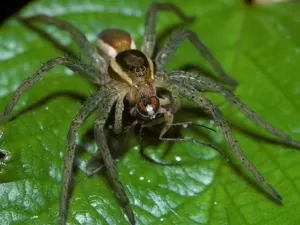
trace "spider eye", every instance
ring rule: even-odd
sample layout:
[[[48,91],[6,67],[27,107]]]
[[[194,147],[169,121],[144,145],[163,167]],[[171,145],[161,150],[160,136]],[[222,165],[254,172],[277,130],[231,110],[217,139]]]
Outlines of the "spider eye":
[[[135,73],[135,67],[130,67],[129,70],[130,72]]]
[[[136,105],[136,109],[138,113],[141,117],[146,118],[154,119],[160,108],[160,102],[158,98],[159,97],[153,96],[149,97],[142,97],[138,103]]]

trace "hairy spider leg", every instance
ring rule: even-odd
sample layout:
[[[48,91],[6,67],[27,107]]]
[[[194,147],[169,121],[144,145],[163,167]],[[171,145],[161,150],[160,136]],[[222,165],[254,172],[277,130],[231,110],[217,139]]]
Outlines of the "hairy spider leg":
[[[69,190],[72,175],[72,171],[75,153],[76,147],[76,136],[80,127],[99,106],[103,99],[103,93],[100,91],[93,96],[89,98],[84,102],[79,111],[72,121],[68,134],[67,139],[67,152],[65,156],[65,160],[63,174],[62,186],[60,204],[60,225],[66,225],[67,210]]]
[[[210,113],[213,117],[216,123],[217,128],[223,135],[226,141],[230,147],[233,153],[242,163],[245,168],[253,175],[256,180],[264,189],[268,193],[276,200],[280,202],[282,199],[280,195],[266,182],[264,178],[260,173],[243,154],[238,143],[233,136],[233,134],[229,126],[223,116],[220,110],[200,92],[190,86],[185,86],[176,84],[176,86],[180,92],[181,95],[197,105],[202,109]]]
[[[162,70],[165,65],[169,62],[170,58],[174,55],[176,51],[183,42],[187,39],[191,42],[194,46],[204,58],[207,62],[209,62],[212,67],[219,76],[228,84],[234,87],[236,87],[238,84],[235,80],[229,77],[222,68],[218,62],[209,51],[206,46],[202,43],[198,37],[195,32],[188,30],[182,30],[184,31],[179,31],[177,32],[173,35],[171,37],[166,43],[163,48],[159,51],[155,59],[156,64],[157,66],[157,70]]]
[[[104,126],[112,107],[116,100],[115,93],[110,90],[106,90],[103,97],[103,101],[104,103],[100,105],[99,109],[97,111],[97,117],[94,126],[94,133],[96,142],[102,157],[110,179],[117,193],[119,199],[123,207],[124,211],[132,225],[136,224],[133,212],[131,208],[129,200],[124,190],[124,188],[120,182],[117,170],[113,159],[109,149],[107,143],[106,137],[104,131]]]
[[[117,99],[116,103],[115,112],[114,124],[113,128],[113,132],[116,134],[120,134],[122,131],[122,119],[124,108],[124,99],[126,94],[121,94],[121,96]]]
[[[6,108],[2,116],[0,116],[0,123],[4,121],[9,117],[12,112],[13,109],[17,103],[19,99],[27,89],[31,88],[32,86],[42,79],[44,75],[56,66],[60,65],[68,68],[77,73],[85,74],[85,75],[90,77],[92,80],[98,74],[94,69],[89,67],[81,62],[80,61],[65,57],[59,57],[48,61],[43,65],[33,74],[24,81],[19,86],[15,92],[14,96]]]
[[[163,119],[164,123],[164,127],[163,127],[159,136],[160,140],[163,136],[169,129],[172,126],[174,118],[174,114],[180,109],[180,96],[177,90],[171,86],[168,82],[161,82],[161,79],[157,79],[159,80],[155,80],[155,86],[158,90],[159,88],[167,90],[170,93],[171,99],[168,100],[164,99],[160,99],[161,104],[160,113],[163,114],[163,118],[159,118],[154,120],[149,123],[154,125],[159,123],[159,121]],[[160,73],[164,74],[164,72],[160,71],[156,74],[156,78],[159,78],[158,73]]]
[[[226,100],[238,109],[252,121],[252,122],[266,130],[269,133],[279,138],[284,142],[294,147],[299,150],[300,148],[300,142],[294,140],[284,133],[265,122],[252,110],[246,105],[237,98],[231,91],[227,89],[223,86],[208,78],[200,75],[201,74],[197,74],[181,71],[176,72],[172,72],[167,75],[171,80],[191,86],[195,88],[201,92],[216,92],[222,94]]]
[[[159,136],[159,139],[162,139],[164,134],[169,130],[172,125],[174,118],[174,114],[167,112],[165,113],[163,114],[165,115],[163,115],[165,123],[164,122],[164,127],[163,127]]]
[[[192,21],[195,17],[190,17],[185,14],[182,10],[175,5],[171,3],[152,3],[148,9],[146,15],[144,29],[144,37],[143,41],[142,50],[145,54],[151,58],[152,58],[156,42],[156,30],[157,20],[156,22],[158,12],[161,11],[168,11],[173,13],[179,17],[182,20],[186,22]]]
[[[107,66],[108,66],[106,62],[95,50],[82,32],[71,24],[63,21],[56,18],[45,15],[36,15],[31,17],[19,18],[22,20],[30,22],[38,22],[44,24],[51,25],[59,29],[61,29],[67,32],[72,38],[75,42],[79,48],[81,53],[82,54],[87,58],[88,62],[92,64],[95,68],[96,70],[100,72],[100,75],[105,75],[107,70]],[[101,81],[101,77],[98,76],[97,80],[96,80],[100,85]]]

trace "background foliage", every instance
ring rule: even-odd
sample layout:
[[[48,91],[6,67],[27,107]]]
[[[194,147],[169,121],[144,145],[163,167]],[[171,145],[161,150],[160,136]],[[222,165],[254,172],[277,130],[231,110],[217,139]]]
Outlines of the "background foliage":
[[[246,155],[283,197],[283,206],[278,205],[259,189],[256,183],[238,166],[233,166],[239,163],[233,158],[228,164],[217,153],[210,149],[178,142],[164,161],[175,161],[181,158],[182,166],[170,167],[159,166],[141,159],[139,151],[139,141],[135,139],[129,143],[129,149],[118,164],[121,180],[125,187],[139,224],[228,224],[232,225],[249,224],[295,225],[300,221],[300,174],[300,153],[285,146],[248,122],[246,118],[221,99],[212,96],[219,105],[233,127],[236,136]],[[197,16],[197,20],[188,27],[196,32],[207,45],[229,74],[239,82],[236,94],[268,122],[286,132],[296,139],[300,140],[300,80],[299,76],[300,66],[299,12],[300,5],[296,3],[288,3],[264,6],[246,6],[239,0],[221,0],[181,1],[173,1],[188,14]],[[73,117],[80,106],[81,100],[95,91],[94,87],[65,68],[56,68],[45,77],[45,79],[23,96],[14,111],[15,119],[0,125],[0,148],[2,159],[0,179],[0,224],[58,224],[58,215],[61,174],[68,128]],[[72,0],[53,1],[45,0],[29,5],[21,15],[32,15],[38,13],[43,13],[61,18],[74,24],[85,33],[90,41],[94,42],[97,32],[109,27],[125,28],[131,33],[139,45],[142,41],[144,14],[151,1],[93,0],[86,1]],[[36,32],[11,19],[0,28],[0,112],[4,110],[20,82],[36,70],[43,61],[66,54]],[[120,207],[104,177],[88,178],[84,172],[84,167],[94,151],[94,144],[81,142],[87,131],[91,126],[91,121],[82,129],[79,139],[80,152],[78,156],[74,190],[69,206],[69,224],[126,224]],[[206,70],[211,70],[189,43],[184,43],[167,69],[178,69],[186,63],[203,66]],[[69,36],[51,27],[39,27],[69,48],[75,49]],[[159,17],[159,34],[169,27],[179,22],[177,17],[163,12]],[[147,155],[159,160],[168,146],[164,143],[158,146],[150,145],[146,148]],[[203,130],[214,145],[229,154],[227,146],[220,135]],[[187,134],[201,139],[198,131],[187,129]],[[202,120],[208,125],[209,120]],[[9,154],[7,158],[2,155]]]

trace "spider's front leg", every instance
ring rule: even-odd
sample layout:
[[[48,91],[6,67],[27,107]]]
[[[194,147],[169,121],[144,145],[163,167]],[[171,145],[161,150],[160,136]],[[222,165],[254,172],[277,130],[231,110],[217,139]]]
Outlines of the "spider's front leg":
[[[189,86],[185,86],[173,85],[178,88],[183,96],[191,101],[207,112],[209,112],[213,117],[216,123],[218,130],[222,133],[230,147],[234,155],[240,160],[243,165],[254,177],[259,184],[261,184],[265,191],[271,195],[274,199],[280,202],[282,199],[280,195],[268,184],[260,173],[243,154],[238,143],[233,136],[232,132],[226,121],[223,116],[219,109],[212,103],[200,92]]]
[[[96,52],[89,42],[84,34],[78,29],[71,24],[50,16],[44,15],[36,15],[34,16],[22,18],[17,17],[22,21],[29,22],[27,23],[38,22],[44,24],[51,25],[57,28],[65,31],[70,34],[70,35],[75,42],[79,48],[81,53],[88,61],[88,63],[91,63],[94,67],[94,68],[100,72],[100,75],[106,74],[107,68],[107,64],[105,60]],[[101,83],[100,77],[98,77],[97,83]]]
[[[152,3],[150,7],[148,9],[146,15],[144,30],[144,38],[142,47],[142,51],[148,56],[152,59],[154,48],[155,48],[156,38],[156,33],[157,15],[159,11],[168,11],[173,13],[177,15],[182,20],[187,22],[191,21],[195,18],[194,17],[190,17],[185,14],[182,10],[175,5],[171,3]]]
[[[120,201],[123,206],[124,211],[132,225],[136,224],[133,212],[131,208],[129,200],[127,196],[121,183],[120,184],[118,173],[113,159],[107,144],[107,140],[104,131],[104,127],[107,119],[115,101],[121,102],[121,97],[115,95],[116,91],[114,94],[109,94],[111,90],[106,90],[105,96],[102,104],[98,109],[97,114],[97,118],[94,125],[94,129],[95,139],[103,160],[108,173],[109,178],[113,185]],[[121,113],[121,108],[117,110]],[[118,121],[117,124],[122,122]],[[118,116],[117,118],[122,119]],[[115,98],[119,98],[118,100]]]
[[[0,116],[0,123],[4,121],[9,117],[12,112],[13,109],[17,103],[19,99],[23,94],[26,90],[30,88],[43,78],[44,75],[56,66],[61,65],[66,67],[77,73],[79,73],[85,75],[90,79],[94,80],[98,75],[97,71],[96,71],[92,68],[89,67],[81,62],[80,61],[65,57],[58,57],[47,62],[39,69],[22,83],[20,85],[15,92],[13,99],[11,100],[9,104],[6,108],[2,116]]]

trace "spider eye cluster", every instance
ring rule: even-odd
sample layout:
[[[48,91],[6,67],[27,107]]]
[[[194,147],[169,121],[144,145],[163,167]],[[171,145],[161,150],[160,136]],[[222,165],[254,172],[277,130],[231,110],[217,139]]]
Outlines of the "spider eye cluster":
[[[142,65],[143,66],[131,67],[130,66],[129,71],[134,74],[135,74],[137,78],[143,77],[147,75],[147,71],[146,66]]]
[[[121,52],[117,54],[115,58],[111,60],[108,68],[108,72],[111,77],[116,80],[125,82],[131,86],[136,86],[137,83],[145,82],[148,83],[153,83],[154,79],[154,65],[153,61],[142,52],[139,50],[132,49],[126,50]],[[151,96],[155,94],[151,94],[146,96]]]
[[[122,69],[127,71],[131,71],[135,72],[137,69],[138,71],[143,69],[145,70],[149,67],[149,63],[146,56],[140,51],[138,50],[134,50],[130,49],[132,50],[127,50],[120,53],[116,56],[116,60],[118,64],[122,67]]]
[[[160,107],[160,102],[158,98],[159,97],[154,96],[148,97],[143,96],[140,100],[136,105],[136,110],[141,117],[143,118],[147,118],[154,119],[156,115],[159,111]]]

